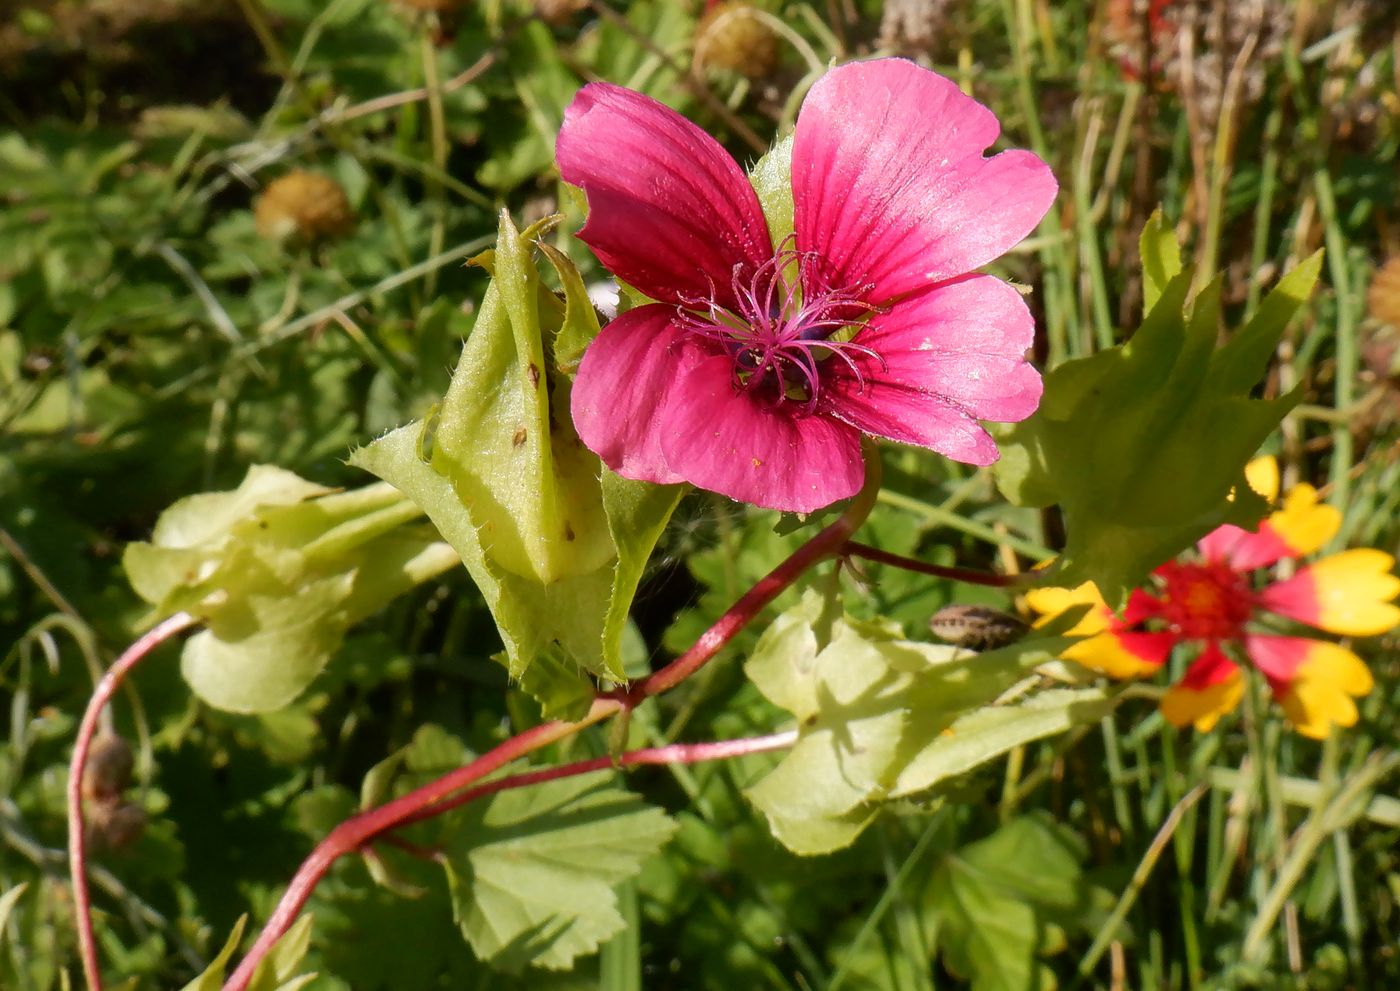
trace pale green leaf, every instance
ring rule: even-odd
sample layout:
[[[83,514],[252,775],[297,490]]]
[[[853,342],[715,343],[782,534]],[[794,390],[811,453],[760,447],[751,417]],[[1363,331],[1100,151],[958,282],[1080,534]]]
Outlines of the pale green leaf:
[[[316,974],[295,974],[310,947],[313,919],[310,913],[299,917],[287,931],[280,937],[267,954],[259,963],[248,986],[248,991],[294,991],[313,980]]]
[[[335,491],[300,478],[294,473],[274,466],[255,465],[250,467],[239,487],[231,492],[201,493],[179,500],[162,513],[153,531],[152,542],[158,546],[176,548],[194,547],[213,539],[251,517],[262,507],[292,505]]]
[[[671,820],[630,793],[608,785],[608,771],[504,792],[451,814],[446,825],[446,865],[456,920],[478,957],[512,972],[528,965],[554,969],[568,969],[578,956],[594,952],[625,925],[613,886],[638,874],[644,861],[661,848],[675,829]]]
[[[613,578],[612,561],[591,574],[569,578],[545,585],[502,570],[483,553],[476,529],[472,526],[450,481],[418,457],[418,425],[412,423],[353,453],[350,462],[390,482],[425,510],[429,518],[457,552],[490,609],[507,651],[509,672],[518,679],[556,641],[570,659],[573,668],[621,678],[621,670],[612,670],[604,660],[602,634]],[[579,674],[570,675],[568,684],[577,685]],[[546,685],[546,697],[553,697],[553,689]],[[577,709],[551,715],[572,715]]]
[[[597,336],[600,330],[597,314],[588,295],[586,286],[578,270],[565,254],[546,242],[540,241],[535,246],[549,261],[559,276],[565,298],[565,310],[560,328],[553,341],[553,354],[555,367],[560,373],[572,376],[586,348]]]
[[[1038,958],[1055,948],[1051,940],[1058,923],[1084,906],[1088,890],[1079,865],[1084,851],[1063,831],[1034,815],[1011,820],[995,833],[944,858],[924,892],[924,905],[938,931],[938,945],[950,972],[969,980],[974,991],[1048,991],[1055,986],[1053,977]]]
[[[0,894],[0,945],[2,945],[7,935],[7,926],[9,918],[19,900],[27,890],[28,882],[21,882]]]
[[[1225,390],[1240,392],[1250,389],[1262,374],[1289,322],[1313,294],[1321,270],[1323,251],[1319,249],[1284,275],[1263,300],[1252,318],[1230,338],[1220,350],[1218,358],[1211,370],[1212,382]]]
[[[971,711],[957,719],[917,753],[901,770],[890,790],[892,797],[924,791],[1027,743],[1064,732],[1076,726],[1096,722],[1114,708],[1116,697],[1108,688],[1045,690],[1016,704],[982,708]]]
[[[196,694],[213,706],[233,712],[250,713],[277,708],[293,700],[322,669],[343,636],[345,625],[343,607],[351,592],[353,575],[344,574],[303,585],[295,595],[253,593],[243,596],[236,605],[210,617],[207,628],[186,641],[182,656],[181,673]]]
[[[838,618],[832,625],[829,643],[823,648],[814,626],[821,603],[813,594],[771,623],[745,667],[747,675],[769,700],[791,712],[798,725],[798,740],[773,770],[745,791],[749,798],[765,815],[776,837],[797,854],[824,853],[851,843],[886,799],[923,788],[1001,755],[1005,741],[994,733],[969,734],[970,745],[948,753],[946,730],[990,703],[1066,643],[1061,637],[1043,637],[977,656],[953,647],[893,639],[887,627]],[[1037,736],[1055,731],[1053,718],[1031,723]],[[1088,711],[1066,705],[1062,710],[1078,717]]]
[[[652,551],[688,487],[684,485],[661,486],[625,479],[603,468],[601,491],[609,531],[617,552],[608,607],[603,623],[602,648],[607,672],[622,672],[621,652],[622,638],[634,597]]]
[[[533,245],[516,231],[507,212],[502,212],[492,268],[494,274],[442,405],[433,438],[431,461],[434,470],[449,479],[479,536],[483,553],[503,571],[544,584],[596,572],[616,556],[607,532],[598,480],[599,460],[578,441],[568,411],[568,382],[547,366],[539,312],[540,281],[533,259]]]
[[[239,946],[248,917],[244,915],[239,917],[228,939],[218,954],[203,972],[184,987],[181,991],[218,991],[223,985],[227,966]]]
[[[278,469],[254,465],[236,491],[196,495],[177,502],[159,518],[152,541],[128,545],[122,562],[134,589],[161,613],[189,611],[204,621],[206,629],[186,642],[182,669],[195,692],[216,707],[244,713],[267,711],[293,700],[325,666],[351,624],[381,609],[386,603],[457,564],[456,552],[420,521],[423,510],[384,482],[348,492],[325,489]]]
[[[1266,508],[1243,483],[1243,466],[1301,396],[1298,392],[1267,401],[1249,396],[1291,315],[1301,305],[1316,278],[1316,257],[1286,276],[1254,320],[1217,349],[1221,281],[1214,280],[1187,306],[1192,272],[1168,275],[1179,266],[1158,216],[1144,234],[1144,258],[1162,279],[1149,314],[1128,343],[1058,366],[1046,376],[1042,406],[1032,418],[997,432],[1005,456],[996,468],[998,484],[1013,503],[1038,506],[1060,504],[1068,533],[1059,583],[1070,585],[1093,579],[1110,602],[1118,602],[1154,568],[1223,523],[1252,526]],[[1227,502],[1231,488],[1243,495]]]
[[[789,135],[774,145],[754,166],[749,177],[757,195],[767,221],[773,245],[777,250],[794,229],[794,210],[791,175],[793,136]]]
[[[1152,312],[1165,286],[1180,274],[1182,267],[1180,248],[1171,225],[1167,223],[1160,207],[1151,215],[1140,236],[1140,254],[1143,272],[1144,314]]]

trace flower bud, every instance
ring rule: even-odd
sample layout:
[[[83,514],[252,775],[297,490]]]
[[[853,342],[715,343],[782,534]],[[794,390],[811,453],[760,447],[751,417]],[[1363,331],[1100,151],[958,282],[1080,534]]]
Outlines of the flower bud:
[[[90,807],[87,825],[89,842],[96,848],[111,850],[119,850],[129,846],[141,837],[147,821],[144,810],[138,805],[130,802],[100,802]]]
[[[309,242],[346,234],[353,227],[354,217],[344,191],[338,182],[326,175],[299,170],[295,170],[271,182],[257,199],[254,210],[257,231],[264,238],[280,241],[292,240]]]
[[[723,2],[711,7],[697,25],[694,46],[694,65],[701,70],[719,69],[735,72],[753,81],[772,75],[779,62],[778,38],[753,5],[741,2]]]
[[[130,782],[134,761],[130,747],[123,738],[113,732],[103,732],[92,743],[82,781],[82,794],[87,800],[99,802],[111,801],[120,795]]]
[[[548,24],[557,25],[565,23],[587,5],[587,0],[534,0],[534,9],[537,16]]]

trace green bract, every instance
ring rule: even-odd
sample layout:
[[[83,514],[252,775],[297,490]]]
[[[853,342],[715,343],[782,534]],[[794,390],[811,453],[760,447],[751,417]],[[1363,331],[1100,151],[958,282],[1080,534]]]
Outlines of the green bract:
[[[1282,278],[1251,320],[1216,348],[1220,324],[1220,284],[1218,278],[1188,300],[1193,273],[1182,270],[1179,247],[1158,212],[1142,233],[1146,318],[1129,342],[1059,366],[1046,375],[1044,400],[1034,417],[998,432],[1003,456],[996,469],[999,486],[1011,501],[1022,506],[1061,506],[1068,538],[1056,584],[1071,586],[1092,578],[1110,602],[1119,602],[1148,572],[1224,522],[1252,527],[1266,509],[1243,481],[1243,466],[1299,398],[1296,392],[1271,400],[1250,398],[1290,318],[1310,295],[1322,260],[1318,252]],[[1226,501],[1233,486],[1240,498]]]
[[[684,489],[628,481],[608,472],[575,435],[569,410],[569,376],[600,326],[577,271],[560,251],[533,242],[549,220],[520,233],[503,212],[496,251],[478,260],[494,276],[437,418],[404,426],[354,454],[351,462],[387,480],[420,505],[462,559],[487,602],[505,643],[508,669],[555,716],[579,715],[593,694],[587,675],[623,680],[618,645],[643,566]],[[563,286],[563,301],[543,286],[533,255],[536,246],[549,259]]]
[[[133,588],[162,615],[184,610],[201,619],[206,628],[185,642],[181,670],[195,692],[212,706],[236,712],[261,712],[284,706],[304,690],[337,649],[347,628],[404,592],[455,565],[458,556],[428,526],[414,522],[423,512],[385,483],[343,493],[328,489],[272,466],[253,466],[236,491],[198,494],[176,502],[159,517],[151,541],[130,544],[122,561]]]
[[[744,670],[766,698],[791,713],[798,722],[799,740],[778,766],[746,793],[766,815],[777,839],[801,855],[823,853],[851,844],[878,811],[881,801],[922,793],[1021,744],[1065,730],[1076,723],[1096,721],[1112,709],[1115,697],[1105,689],[1062,689],[1034,694],[1014,703],[984,709],[1067,643],[1060,637],[1042,637],[996,651],[974,654],[957,648],[902,640],[894,626],[823,617],[820,598],[810,592],[802,603],[780,616],[765,632]]]

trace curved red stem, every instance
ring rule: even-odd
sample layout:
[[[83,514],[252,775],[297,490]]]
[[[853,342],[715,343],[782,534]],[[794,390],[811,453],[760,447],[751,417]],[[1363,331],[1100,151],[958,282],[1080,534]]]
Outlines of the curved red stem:
[[[971,569],[938,565],[886,551],[855,541],[846,541],[841,551],[846,556],[863,559],[919,573],[961,582],[996,587],[1012,587],[1031,584],[1038,579],[1034,573],[1003,575]]]
[[[102,984],[91,910],[91,900],[86,871],[86,841],[82,802],[82,782],[91,745],[102,712],[129,672],[157,646],[198,622],[197,618],[185,613],[177,613],[158,624],[131,644],[97,682],[79,726],[70,763],[67,788],[68,844],[70,873],[82,966],[89,991],[101,991]]]
[[[881,472],[878,451],[869,443],[865,450],[867,473],[865,483],[842,514],[751,588],[679,658],[628,688],[598,695],[585,719],[575,723],[549,722],[518,734],[467,765],[379,807],[349,818],[332,830],[302,863],[252,947],[224,986],[223,991],[245,991],[259,963],[292,924],[321,879],[339,857],[357,851],[376,836],[402,825],[429,809],[440,811],[445,801],[506,764],[674,687],[704,666],[730,639],[807,569],[826,558],[837,555],[873,509],[880,486]]]
[[[440,815],[478,798],[503,791],[606,769],[644,765],[687,764],[737,757],[791,747],[799,737],[796,729],[760,737],[697,743],[674,744],[626,752],[616,757],[604,756],[504,777],[473,787],[437,804],[421,810],[404,821],[405,826]]]

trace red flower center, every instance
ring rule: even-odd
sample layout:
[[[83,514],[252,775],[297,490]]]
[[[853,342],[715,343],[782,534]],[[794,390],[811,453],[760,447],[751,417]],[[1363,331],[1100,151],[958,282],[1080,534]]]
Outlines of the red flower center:
[[[1164,583],[1161,616],[1181,637],[1192,639],[1221,640],[1238,639],[1253,610],[1253,597],[1246,577],[1223,563],[1186,564],[1171,562],[1158,569],[1156,573]]]
[[[869,287],[829,288],[821,275],[821,257],[815,252],[801,252],[787,246],[748,276],[736,268],[731,287],[738,302],[737,312],[711,298],[683,300],[678,322],[694,336],[717,345],[733,359],[735,391],[750,393],[773,406],[791,404],[793,411],[805,415],[816,411],[823,375],[838,362],[865,388],[864,372],[853,354],[885,363],[874,350],[853,340],[871,314],[884,311],[863,298]]]

